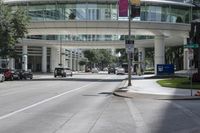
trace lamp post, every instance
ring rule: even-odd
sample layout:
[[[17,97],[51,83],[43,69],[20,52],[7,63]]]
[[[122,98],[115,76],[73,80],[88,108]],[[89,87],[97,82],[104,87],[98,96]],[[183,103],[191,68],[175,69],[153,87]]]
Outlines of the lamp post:
[[[133,85],[131,83],[131,57],[130,59],[131,55],[131,52],[129,51],[127,52],[128,60],[128,86],[129,86]],[[129,21],[128,32],[128,39],[130,42],[131,38],[131,4],[130,0],[128,2],[128,11],[129,9],[128,14]],[[134,47],[132,52],[134,53]]]
[[[60,35],[60,61],[59,66],[62,67],[62,35]]]

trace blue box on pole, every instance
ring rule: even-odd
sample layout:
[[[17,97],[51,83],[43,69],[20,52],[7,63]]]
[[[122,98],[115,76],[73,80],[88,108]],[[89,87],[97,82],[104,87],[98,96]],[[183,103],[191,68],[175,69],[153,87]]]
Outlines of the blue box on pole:
[[[174,73],[174,65],[172,64],[158,64],[157,67],[157,75],[173,75]]]

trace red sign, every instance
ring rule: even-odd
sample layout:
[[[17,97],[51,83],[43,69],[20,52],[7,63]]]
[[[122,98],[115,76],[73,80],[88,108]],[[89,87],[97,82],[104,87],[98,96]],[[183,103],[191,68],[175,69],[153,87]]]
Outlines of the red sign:
[[[128,0],[119,0],[119,17],[127,17],[128,15]]]

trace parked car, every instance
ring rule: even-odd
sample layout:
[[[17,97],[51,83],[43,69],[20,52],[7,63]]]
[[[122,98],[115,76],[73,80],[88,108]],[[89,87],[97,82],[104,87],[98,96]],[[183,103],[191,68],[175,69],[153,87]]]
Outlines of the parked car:
[[[19,80],[20,78],[20,72],[16,70],[11,70],[11,71],[13,78],[14,79]]]
[[[115,67],[109,67],[108,70],[108,74],[113,73],[115,74],[116,72]]]
[[[5,77],[3,73],[0,73],[0,82],[1,82],[5,81]]]
[[[125,73],[125,69],[121,67],[119,67],[116,69],[116,73],[117,75],[122,74],[124,75]]]
[[[98,73],[99,72],[97,68],[92,68],[91,72],[94,73]]]
[[[55,67],[54,73],[54,77],[61,76],[61,77],[72,76],[73,74],[71,70],[69,68],[57,67],[56,69]]]
[[[24,80],[29,79],[33,79],[33,74],[31,70],[29,68],[27,71],[23,70],[17,70],[18,73],[19,71],[19,75],[20,79],[26,79]]]
[[[24,71],[21,72],[20,79],[33,79],[33,74],[31,70],[29,69],[26,71],[22,70]]]
[[[4,68],[0,68],[0,73],[4,74],[5,80],[13,80],[13,75],[10,69]]]

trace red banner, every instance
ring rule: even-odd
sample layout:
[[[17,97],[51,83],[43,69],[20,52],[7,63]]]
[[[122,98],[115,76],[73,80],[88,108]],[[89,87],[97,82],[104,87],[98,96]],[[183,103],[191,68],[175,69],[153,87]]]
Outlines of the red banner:
[[[118,5],[119,3],[119,17],[127,17],[128,15],[128,0],[119,0]]]

